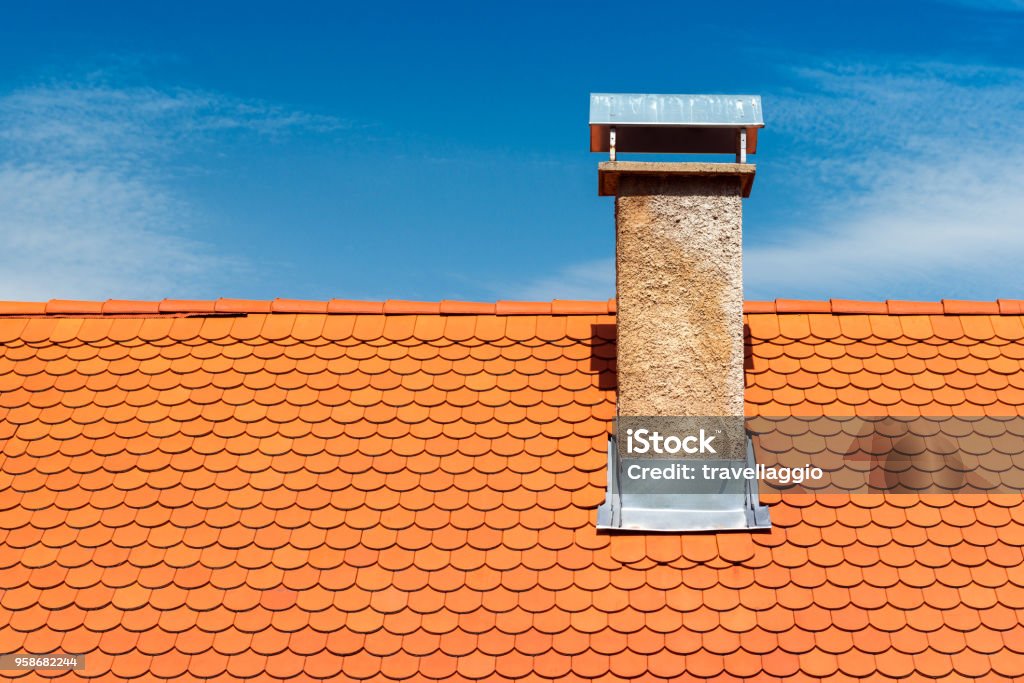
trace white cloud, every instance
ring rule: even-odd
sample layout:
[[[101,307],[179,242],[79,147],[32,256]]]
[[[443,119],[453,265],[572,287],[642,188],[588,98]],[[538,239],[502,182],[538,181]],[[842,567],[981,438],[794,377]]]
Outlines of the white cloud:
[[[1024,242],[1024,197],[1020,190],[1024,176],[1024,144],[1012,125],[1024,109],[1024,73],[1018,70],[936,65],[918,65],[899,69],[836,67],[801,71],[802,88],[772,103],[783,139],[775,143],[804,151],[781,166],[764,169],[788,179],[814,208],[811,217],[773,234],[770,240],[751,240],[745,252],[745,277],[748,298],[802,297],[927,298],[987,298],[1023,296],[1018,261]]]
[[[1024,176],[1018,169],[1004,168],[1005,177],[978,180],[986,168],[998,163],[993,158],[976,156],[959,156],[953,167],[945,169],[905,168],[902,176],[894,173],[891,186],[879,188],[855,202],[839,200],[821,210],[833,216],[826,228],[798,228],[769,243],[752,246],[745,251],[745,276],[748,298],[862,298],[866,299],[1021,298],[1020,254],[1024,253],[1024,197],[1019,192]]]
[[[266,136],[291,133],[297,129],[333,130],[341,126],[337,120],[273,106],[262,102],[241,100],[213,93],[183,89],[161,90],[149,87],[124,87],[88,83],[46,85],[15,91],[0,99],[0,143],[17,156],[46,154],[49,158],[75,159],[96,153],[103,155],[104,161],[148,159],[154,161],[179,151],[179,145],[193,145],[227,133],[253,133]]]
[[[243,264],[215,253],[209,246],[185,236],[178,226],[189,221],[189,206],[144,177],[134,177],[106,168],[77,169],[57,164],[20,165],[8,164],[0,166],[0,298],[15,300],[45,300],[51,298],[160,298],[197,292],[219,274],[236,272]]]
[[[41,85],[0,95],[0,298],[23,300],[58,298],[156,298],[193,295],[245,269],[243,260],[222,254],[196,236],[209,222],[200,209],[172,189],[176,166],[184,162],[187,152],[222,143],[228,134],[248,134],[271,137],[299,130],[319,131],[339,127],[336,121],[267,105],[184,89],[120,88],[103,83]]]
[[[582,300],[598,300],[613,297],[615,290],[615,272],[614,259],[608,258],[567,265],[555,272],[541,276],[518,287],[511,287],[509,298],[521,300],[532,300],[541,301],[555,299]]]

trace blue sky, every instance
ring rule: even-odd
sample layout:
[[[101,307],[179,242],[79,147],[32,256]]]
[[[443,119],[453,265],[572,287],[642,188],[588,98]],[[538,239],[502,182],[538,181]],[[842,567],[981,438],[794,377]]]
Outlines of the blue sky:
[[[596,196],[596,162],[588,151],[587,111],[589,91],[761,93],[768,126],[760,140],[757,182],[745,209],[745,279],[748,298],[1023,298],[1024,188],[1024,4],[1019,1],[776,3],[729,3],[487,2],[445,3],[25,3],[7,8],[0,29],[0,299],[239,298],[498,299],[605,298],[613,294],[613,201]]]

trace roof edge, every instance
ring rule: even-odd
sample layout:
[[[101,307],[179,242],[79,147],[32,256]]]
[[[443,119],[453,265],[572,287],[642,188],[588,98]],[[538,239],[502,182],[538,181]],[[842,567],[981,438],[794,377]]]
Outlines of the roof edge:
[[[745,301],[744,306],[744,314],[819,314],[858,315],[1024,315],[1024,300],[1006,299],[999,299],[995,301],[972,301],[945,299],[937,302],[907,301],[902,300],[864,301],[841,299],[831,299],[827,301],[784,299],[777,299],[773,301]]]
[[[396,300],[368,301],[337,299],[313,301],[278,298],[270,301],[220,298],[215,300],[186,300],[136,301],[128,300],[84,301],[52,299],[46,302],[0,301],[0,316],[36,317],[45,316],[96,316],[143,317],[224,315],[258,313],[322,314],[449,315],[607,315],[616,313],[615,298],[604,301],[578,301],[574,300],[471,302],[444,300],[437,302]],[[744,314],[925,315],[1024,315],[1024,300],[968,301],[946,299],[936,302],[890,300],[877,302],[831,299],[826,301],[778,299],[772,301],[745,301]]]
[[[397,300],[369,301],[338,299],[314,301],[278,298],[273,300],[252,300],[222,298],[214,300],[192,300],[164,299],[160,301],[141,301],[109,299],[105,301],[89,301],[54,299],[44,302],[0,301],[0,316],[36,317],[45,316],[84,316],[155,317],[232,315],[253,313],[330,314],[444,315],[614,315],[616,308],[615,299],[599,301],[555,300],[539,302],[525,301],[469,302],[445,300],[438,302]]]

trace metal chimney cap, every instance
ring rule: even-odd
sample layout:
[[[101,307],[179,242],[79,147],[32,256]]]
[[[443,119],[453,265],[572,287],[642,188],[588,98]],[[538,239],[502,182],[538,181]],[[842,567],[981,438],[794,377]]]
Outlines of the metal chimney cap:
[[[590,122],[591,126],[603,124],[621,126],[634,125],[658,127],[664,126],[757,128],[764,127],[760,95],[621,94],[591,93],[590,98]]]
[[[694,153],[698,154],[737,153],[737,161],[745,161],[746,153],[756,153],[757,131],[764,126],[760,95],[615,94],[609,93],[591,93],[590,98],[591,152],[609,151],[613,151],[647,153]]]

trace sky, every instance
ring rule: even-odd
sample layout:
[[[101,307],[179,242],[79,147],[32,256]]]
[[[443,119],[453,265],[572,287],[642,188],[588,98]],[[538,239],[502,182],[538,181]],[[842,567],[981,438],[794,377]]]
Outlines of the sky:
[[[744,206],[744,274],[747,299],[1024,299],[1024,126],[1024,0],[802,2],[544,2],[204,3],[41,2],[10,5],[0,26],[0,299],[329,298],[487,301],[607,298],[614,295],[614,200],[596,195],[596,165],[605,156],[588,152],[589,92],[760,93],[767,126],[759,138],[756,183]]]

